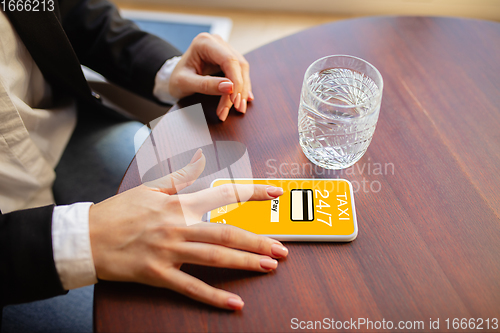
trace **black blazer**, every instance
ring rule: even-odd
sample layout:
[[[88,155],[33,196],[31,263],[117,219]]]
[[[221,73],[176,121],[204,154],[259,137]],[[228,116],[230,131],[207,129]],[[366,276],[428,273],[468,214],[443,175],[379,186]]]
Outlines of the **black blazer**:
[[[149,99],[155,99],[152,94],[155,75],[166,60],[181,53],[175,47],[152,35],[141,31],[131,22],[120,17],[116,8],[106,0],[61,0],[55,2],[54,11],[24,12],[15,11],[6,13],[12,24],[55,93],[69,94],[81,103],[90,104],[95,108],[104,108],[91,92],[80,68],[80,64],[86,65],[100,73],[110,80]],[[51,228],[53,205],[44,207],[14,212],[7,214],[0,214],[0,308],[5,305],[32,301],[59,295],[65,293],[55,267],[52,250]]]

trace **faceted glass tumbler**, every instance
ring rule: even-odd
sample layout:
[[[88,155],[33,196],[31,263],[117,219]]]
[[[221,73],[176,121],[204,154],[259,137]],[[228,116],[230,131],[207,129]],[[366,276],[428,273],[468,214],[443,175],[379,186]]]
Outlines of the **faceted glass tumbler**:
[[[372,65],[366,61],[353,56],[343,55],[333,55],[319,59],[310,65],[305,74],[302,89],[299,110],[298,128],[300,145],[307,158],[315,164],[327,169],[343,169],[351,166],[359,160],[365,153],[372,139],[378,119],[381,103],[383,87],[383,80],[379,71]]]

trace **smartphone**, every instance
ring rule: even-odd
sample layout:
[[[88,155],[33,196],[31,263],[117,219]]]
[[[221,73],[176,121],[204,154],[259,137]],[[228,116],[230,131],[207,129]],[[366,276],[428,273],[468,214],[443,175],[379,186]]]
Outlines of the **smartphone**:
[[[348,180],[340,179],[269,179],[217,179],[212,182],[211,187],[215,187],[228,184],[253,184],[270,185],[283,188],[284,194],[277,198],[267,201],[249,201],[236,203],[215,209],[208,213],[207,222],[229,224],[259,234],[285,241],[319,241],[346,242],[354,240],[357,236],[358,230],[352,185]]]

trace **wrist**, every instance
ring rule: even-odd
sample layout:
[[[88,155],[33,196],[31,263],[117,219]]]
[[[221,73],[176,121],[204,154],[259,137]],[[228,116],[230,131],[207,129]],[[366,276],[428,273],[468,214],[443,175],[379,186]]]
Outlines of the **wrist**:
[[[174,70],[181,58],[180,56],[176,56],[166,61],[157,73],[155,77],[155,83],[153,91],[153,95],[162,102],[172,104],[176,103],[179,99],[172,95],[171,88],[170,90],[171,77]]]

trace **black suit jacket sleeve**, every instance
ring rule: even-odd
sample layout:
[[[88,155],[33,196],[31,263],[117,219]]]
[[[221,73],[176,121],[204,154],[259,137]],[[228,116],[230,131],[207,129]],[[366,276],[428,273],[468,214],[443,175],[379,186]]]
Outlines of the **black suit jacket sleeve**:
[[[21,303],[37,300],[59,295],[66,293],[61,284],[55,265],[53,257],[51,229],[52,221],[53,205],[0,215],[0,309],[3,305]]]
[[[121,17],[113,4],[104,0],[59,0],[62,25],[71,43],[80,62],[100,73],[108,79],[128,89],[151,99],[155,99],[152,94],[155,75],[167,59],[181,54],[174,46],[155,36],[142,31],[132,22]]]

